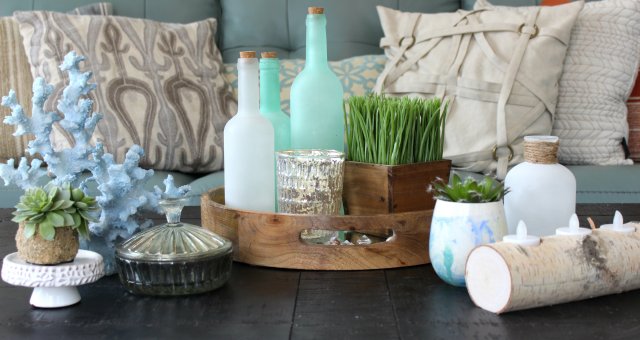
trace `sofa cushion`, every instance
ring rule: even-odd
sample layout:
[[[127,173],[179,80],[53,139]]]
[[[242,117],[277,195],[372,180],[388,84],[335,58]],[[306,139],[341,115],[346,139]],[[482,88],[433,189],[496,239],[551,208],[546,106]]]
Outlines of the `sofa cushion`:
[[[640,172],[640,164],[629,166],[612,166],[580,165],[566,166],[575,175],[577,188],[576,199],[576,204],[588,204],[592,203],[611,204],[631,203],[636,205],[640,200],[640,180],[638,180]],[[480,180],[484,175],[473,172],[456,170],[452,170],[452,173],[456,173],[463,178],[470,177]]]
[[[30,66],[25,53],[18,24],[12,17],[0,17],[0,75],[0,97],[6,95],[11,88],[15,91],[19,102],[23,105],[26,112],[31,112],[31,101],[33,80],[30,71]],[[12,136],[15,127],[0,123],[0,163],[12,158],[17,159],[25,155],[25,151],[28,141],[33,137],[25,135],[17,137]],[[95,3],[73,9],[70,13],[80,15],[84,14],[95,15],[109,15],[113,12],[110,3]]]
[[[305,58],[306,29],[305,23],[308,6],[321,6],[325,8],[327,19],[328,56],[330,60],[339,60],[357,55],[380,54],[379,41],[382,36],[382,32],[374,6],[379,5],[409,11],[434,12],[449,12],[457,10],[460,4],[458,0],[347,0],[327,0],[311,2],[305,1],[273,0],[221,0],[222,22],[221,43],[224,62],[234,62],[238,52],[242,50],[254,50],[261,51],[274,50],[278,52],[281,59]]]
[[[91,93],[95,111],[104,113],[104,118],[98,125],[94,137],[102,140],[107,151],[113,154],[118,162],[122,161],[127,150],[134,144],[141,145],[146,152],[140,166],[160,170],[174,170],[189,173],[211,172],[222,168],[222,132],[227,121],[235,113],[237,105],[231,94],[230,87],[222,75],[222,62],[213,38],[216,26],[215,18],[189,24],[168,24],[149,20],[121,17],[75,16],[43,11],[37,12],[17,12],[14,17],[19,21],[33,75],[43,77],[56,87],[44,108],[53,111],[65,82],[65,76],[57,67],[66,53],[71,50],[87,57],[84,68],[93,72],[98,89]],[[74,140],[58,127],[53,132],[53,140],[56,148],[67,147]]]
[[[207,18],[219,18],[220,14],[219,0],[182,0],[177,7],[175,0],[108,0],[113,8],[113,14],[121,16],[144,18],[165,22],[182,23],[188,23],[203,20]],[[0,16],[10,16],[15,11],[42,10],[64,12],[82,4],[88,4],[96,1],[94,0],[2,0],[0,3]]]
[[[67,12],[70,14],[81,15],[113,15],[113,8],[111,3],[107,2],[102,2],[100,3],[95,3],[82,6],[73,9]]]
[[[356,95],[360,96],[372,91],[377,78],[384,68],[386,57],[383,55],[367,55],[363,56],[358,56],[338,61],[333,61],[329,62],[330,66],[341,81],[344,89],[344,98]],[[285,59],[280,61],[281,63],[280,75],[281,93],[281,107],[284,112],[289,113],[290,92],[293,81],[298,74],[304,67],[304,59]],[[225,63],[224,77],[232,84],[234,98],[237,98],[238,81],[237,74],[237,63]]]
[[[636,164],[631,166],[597,166],[593,165],[571,166],[567,167],[575,174],[577,186],[577,203],[636,203],[640,202],[640,165]]]
[[[313,4],[307,1],[271,0],[184,0],[180,2],[173,0],[110,0],[115,15],[151,19],[166,22],[187,23],[211,17],[221,19],[219,33],[225,37],[218,37],[219,46],[223,47],[223,55],[226,62],[234,62],[237,57],[237,52],[245,49],[262,51],[275,49],[279,51],[281,58],[303,58],[305,54],[305,25],[306,7]],[[327,8],[328,19],[329,57],[334,61],[358,55],[382,53],[378,43],[382,33],[375,10],[375,4],[409,11],[434,12],[455,11],[460,7],[460,0],[323,0],[312,3]],[[18,10],[68,10],[72,4],[89,3],[93,0],[67,0],[63,1],[37,0],[2,0],[0,4],[0,15],[9,15]]]
[[[200,205],[200,196],[205,193],[213,189],[224,185],[224,171],[219,171],[201,177],[190,183],[191,190],[188,194],[190,201],[189,199],[188,205]]]

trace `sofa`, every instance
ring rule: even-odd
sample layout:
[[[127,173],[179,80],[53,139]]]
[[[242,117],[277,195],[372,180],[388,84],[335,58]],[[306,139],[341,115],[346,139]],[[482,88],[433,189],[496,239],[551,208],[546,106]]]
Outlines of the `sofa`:
[[[150,19],[164,22],[187,23],[211,17],[216,18],[218,22],[216,41],[225,63],[234,63],[240,50],[277,51],[281,59],[304,59],[305,49],[305,15],[309,1],[265,0],[186,0],[178,2],[170,0],[111,0],[114,15]],[[376,4],[407,11],[426,12],[451,12],[460,9],[472,9],[475,0],[348,0],[317,0],[312,4],[325,7],[328,19],[328,47],[329,59],[334,61],[360,55],[381,55],[382,51],[379,45],[383,33],[375,9]],[[613,215],[613,209],[620,209],[628,216],[639,218],[640,211],[640,165],[621,165],[611,166],[589,165],[570,165],[569,168],[577,178],[577,192],[578,212],[583,215]],[[223,184],[223,171],[206,174],[193,174],[170,171],[156,171],[148,185],[152,186],[160,183],[170,172],[178,185],[190,184],[192,188],[192,205],[199,205],[199,195],[212,188]],[[63,12],[95,1],[89,0],[3,0],[0,4],[0,16],[10,16],[15,11],[44,10]],[[16,186],[0,186],[0,207],[12,207],[22,192]],[[536,5],[540,1],[530,0],[494,0],[497,5]],[[2,108],[3,116],[8,111]]]

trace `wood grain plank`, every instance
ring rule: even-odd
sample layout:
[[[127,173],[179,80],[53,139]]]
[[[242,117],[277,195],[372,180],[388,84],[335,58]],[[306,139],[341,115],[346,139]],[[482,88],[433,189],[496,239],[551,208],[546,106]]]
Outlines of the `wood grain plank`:
[[[152,323],[159,324],[172,323],[187,326],[194,326],[206,320],[210,323],[218,324],[222,323],[243,324],[247,325],[282,324],[290,325],[294,307],[299,278],[299,273],[291,271],[251,267],[243,264],[234,263],[231,277],[227,284],[219,289],[205,294],[173,298],[166,298],[146,296],[139,296],[123,292],[119,296],[116,309],[107,314],[113,314],[110,319],[115,319],[124,324],[129,325]],[[120,286],[116,278],[109,277],[105,280],[116,280],[113,285]],[[188,314],[188,318],[181,317]]]
[[[368,271],[364,272],[302,272],[300,283],[292,333],[292,339],[329,339],[333,338],[346,339],[393,339],[398,338],[392,307],[387,293],[386,280],[382,271]]]
[[[576,212],[580,218],[580,224],[588,227],[587,217],[592,217],[597,226],[612,223],[613,217],[616,210],[620,211],[623,215],[625,221],[640,221],[640,203],[636,204],[625,203],[627,204],[577,204]]]
[[[428,186],[437,176],[447,181],[451,166],[451,160],[399,165],[394,166],[353,162],[345,162],[345,174],[343,196],[347,212],[351,215],[369,215],[395,213],[432,209],[435,204],[431,194],[426,191]]]
[[[348,214],[355,215],[364,215],[384,213],[390,212],[391,204],[390,194],[388,190],[389,186],[388,167],[381,165],[346,161],[345,164],[343,194],[343,200]]]
[[[439,177],[448,182],[449,175],[451,167],[451,161],[447,160],[424,163],[400,165],[391,167],[389,172],[390,180],[389,178],[391,192],[390,196],[392,201],[392,212],[401,212],[432,209],[435,205],[435,201],[432,196],[427,190],[430,183]]]
[[[640,302],[640,291],[636,291],[577,302],[498,315],[483,310],[475,306],[469,297],[465,288],[454,287],[446,284],[437,277],[431,266],[385,270],[389,284],[389,291],[396,313],[401,337],[407,339],[522,339],[530,338],[539,339],[600,339],[623,338],[640,334],[640,314],[633,312]],[[618,332],[624,332],[625,336],[620,336]],[[611,320],[612,324],[608,324],[605,320]]]
[[[9,254],[17,251],[15,243],[15,236],[18,229],[18,225],[10,220],[11,216],[10,213],[11,209],[0,209],[0,256],[3,257]],[[0,287],[14,287],[1,280],[0,279]]]

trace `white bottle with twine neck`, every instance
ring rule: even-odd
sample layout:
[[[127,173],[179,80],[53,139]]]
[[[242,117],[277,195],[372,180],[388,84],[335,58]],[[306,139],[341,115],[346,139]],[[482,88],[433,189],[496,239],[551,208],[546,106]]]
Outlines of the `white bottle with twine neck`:
[[[509,234],[515,234],[519,220],[525,222],[531,234],[542,236],[554,235],[556,228],[565,226],[575,212],[576,202],[576,180],[572,172],[562,165],[558,164],[557,155],[559,143],[559,138],[555,136],[525,136],[524,141],[524,153],[525,161],[509,170],[505,178],[505,186],[512,190],[503,198]]]

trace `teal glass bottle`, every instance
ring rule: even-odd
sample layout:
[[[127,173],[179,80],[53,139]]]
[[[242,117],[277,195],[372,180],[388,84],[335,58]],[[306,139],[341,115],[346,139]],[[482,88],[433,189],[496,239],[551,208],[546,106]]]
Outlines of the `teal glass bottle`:
[[[295,79],[292,86],[290,96],[291,118],[291,149],[331,149],[344,152],[343,88],[341,82],[329,66],[327,56],[326,19],[323,8],[315,7],[310,7],[306,20],[306,56],[305,67]]]
[[[274,129],[275,143],[275,151],[278,151],[290,149],[290,118],[281,110],[280,83],[279,75],[280,73],[280,63],[276,52],[264,52],[261,54],[260,65],[260,111],[262,115],[271,121]]]

